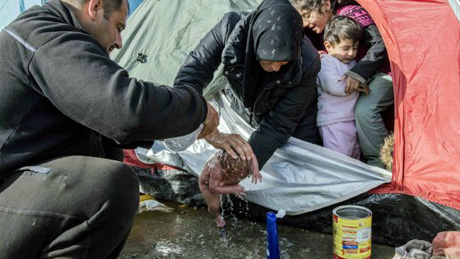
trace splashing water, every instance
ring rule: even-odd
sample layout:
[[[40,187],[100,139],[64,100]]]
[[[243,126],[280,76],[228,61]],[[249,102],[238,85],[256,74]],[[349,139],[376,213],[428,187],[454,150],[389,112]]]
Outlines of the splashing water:
[[[124,249],[119,258],[124,259],[177,258],[217,258],[236,259],[245,258],[249,259],[256,258],[265,258],[266,230],[265,223],[249,221],[239,218],[238,226],[233,229],[227,229],[227,239],[220,238],[219,230],[215,226],[214,222],[210,219],[206,209],[200,209],[169,203],[165,204],[176,209],[173,213],[153,212],[148,212],[137,215],[131,233]],[[320,259],[332,257],[332,235],[327,235],[279,224],[278,229],[280,241],[281,258],[303,258]],[[373,244],[375,259],[393,258],[395,248],[375,245]],[[231,218],[227,224],[233,224]]]
[[[232,229],[234,229],[238,223],[238,220],[235,213],[234,212],[234,205],[230,196],[230,194],[225,194],[226,202],[228,202],[229,206],[229,213],[231,217],[234,221],[234,224],[232,225]]]
[[[221,210],[221,216],[224,217],[225,212],[223,208],[224,208],[224,199],[222,195],[219,195],[220,206]]]

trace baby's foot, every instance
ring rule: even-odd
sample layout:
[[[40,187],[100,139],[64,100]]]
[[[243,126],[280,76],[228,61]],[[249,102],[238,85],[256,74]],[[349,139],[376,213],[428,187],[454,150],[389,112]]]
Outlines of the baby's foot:
[[[225,221],[223,217],[221,216],[219,216],[215,219],[216,225],[219,228],[223,228],[225,225]]]

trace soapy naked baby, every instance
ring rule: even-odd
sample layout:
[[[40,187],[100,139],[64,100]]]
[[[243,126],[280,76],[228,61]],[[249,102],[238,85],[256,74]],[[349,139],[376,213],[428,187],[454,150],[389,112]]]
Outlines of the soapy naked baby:
[[[250,175],[251,174],[253,183],[257,183],[257,181],[261,181],[262,177],[258,169],[254,170],[256,159],[244,160],[239,157],[233,159],[226,151],[218,151],[212,158],[208,160],[199,178],[199,188],[208,206],[208,210],[211,217],[215,219],[216,224],[218,228],[223,228],[225,225],[225,220],[220,214],[220,202],[219,195],[226,194],[233,194],[241,198],[245,195],[245,188],[238,183]]]

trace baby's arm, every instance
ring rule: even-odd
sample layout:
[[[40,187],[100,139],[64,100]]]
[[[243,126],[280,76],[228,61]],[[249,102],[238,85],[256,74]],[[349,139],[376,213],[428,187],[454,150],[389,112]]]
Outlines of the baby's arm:
[[[217,195],[224,194],[229,194],[244,195],[244,188],[240,185],[234,185],[236,184],[229,185],[225,185],[226,181],[224,180],[226,172],[221,165],[221,155],[220,157],[221,152],[217,152],[206,164],[200,177],[200,189],[208,189],[212,193]]]
[[[262,180],[262,176],[259,169],[258,162],[255,156],[255,154],[251,155],[253,156],[251,160],[252,160],[252,165],[251,169],[252,177],[252,183],[258,184],[257,183],[257,181],[261,182]]]
[[[209,191],[209,174],[207,173],[203,170],[204,171],[200,174],[198,182],[199,184],[199,188],[202,193],[206,191]],[[205,168],[206,170],[206,165]]]
[[[226,183],[223,176],[224,176],[225,172],[220,165],[220,160],[215,166],[209,177],[209,189],[212,193],[219,194],[234,194],[239,196],[241,195],[245,195],[244,191],[245,193],[244,187],[238,184],[226,185],[224,184]]]

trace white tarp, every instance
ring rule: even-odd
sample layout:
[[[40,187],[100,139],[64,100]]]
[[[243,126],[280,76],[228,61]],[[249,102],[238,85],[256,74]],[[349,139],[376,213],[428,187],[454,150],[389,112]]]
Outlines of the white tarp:
[[[250,178],[246,179],[241,183],[246,189],[247,194],[245,199],[252,202],[276,211],[283,209],[290,215],[296,215],[315,210],[340,202],[368,191],[380,185],[391,181],[391,173],[385,170],[370,166],[354,159],[325,148],[305,142],[295,138],[290,138],[288,142],[271,157],[262,170],[263,182],[255,184],[251,183]],[[141,161],[148,164],[160,162],[183,168],[198,176],[201,172],[205,163],[217,150],[204,141],[199,140],[186,150],[178,153],[170,151],[161,141],[157,141],[150,150],[140,148],[136,149],[136,154]],[[222,132],[228,132],[237,133],[247,139],[253,130],[230,108],[230,104],[225,95],[221,93],[214,101],[219,106],[221,117],[219,128]]]
[[[390,181],[392,173],[365,164],[324,148],[291,138],[286,145],[279,149],[267,163],[262,171],[263,182],[255,185],[246,180],[242,183],[247,189],[247,200],[274,210],[284,209],[290,215],[300,214],[322,208],[355,196]],[[112,57],[135,77],[163,84],[171,84],[179,68],[186,56],[196,45],[206,32],[216,24],[225,12],[234,11],[249,10],[256,7],[260,0],[175,0],[159,1],[149,0],[142,2],[130,18],[127,29],[123,34],[125,46],[121,51],[115,51]],[[170,153],[161,142],[156,142],[152,150],[140,149],[135,150],[144,163],[162,162],[181,167],[198,176],[205,163],[216,150],[203,141],[199,141],[185,151],[177,153]],[[223,132],[237,133],[247,139],[253,130],[231,110],[225,96],[219,94],[214,100],[221,108],[221,122],[219,129]],[[24,10],[36,4],[42,4],[46,0],[13,0],[0,2],[0,29],[5,26]],[[216,77],[209,88],[212,94],[223,87],[226,80],[216,72]],[[139,62],[136,58],[139,52],[146,55],[146,62]],[[211,96],[209,90],[207,96]]]
[[[353,159],[324,148],[291,138],[288,143],[278,150],[262,169],[263,182],[255,185],[246,180],[242,183],[247,189],[246,199],[255,203],[274,210],[285,209],[289,215],[301,214],[331,205],[365,192],[391,180],[391,173],[385,170],[372,167]],[[224,13],[231,11],[248,11],[255,8],[261,0],[174,0],[160,1],[146,0],[137,8],[128,21],[127,29],[123,32],[124,48],[111,54],[113,59],[128,70],[131,76],[161,84],[171,85],[180,67],[188,54],[198,44],[201,39],[220,19]],[[136,149],[138,157],[145,163],[161,162],[180,167],[198,176],[205,163],[216,150],[204,141],[200,140],[184,152],[170,153],[162,143],[157,141],[152,150]],[[222,132],[238,133],[247,140],[253,130],[230,109],[225,97],[221,94],[214,98],[221,109],[221,122],[219,128]],[[225,86],[226,79],[218,72],[205,93],[208,98]],[[140,53],[146,57],[141,61],[137,58]]]

